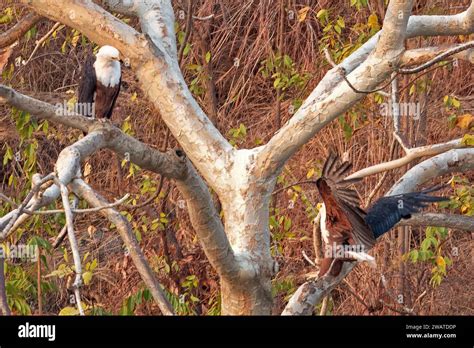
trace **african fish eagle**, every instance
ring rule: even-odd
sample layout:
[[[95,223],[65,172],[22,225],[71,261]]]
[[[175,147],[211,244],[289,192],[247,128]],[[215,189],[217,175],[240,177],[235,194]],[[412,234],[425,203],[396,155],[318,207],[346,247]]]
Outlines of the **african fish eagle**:
[[[82,74],[79,86],[78,101],[80,108],[78,112],[85,116],[92,117],[99,119],[110,119],[117,98],[120,90],[121,80],[121,69],[119,57],[119,51],[114,47],[105,45],[101,47],[95,57],[91,53],[87,57],[82,70]]]
[[[343,179],[353,166],[348,161],[341,161],[337,155],[331,151],[322,169],[322,176],[315,182],[324,203],[321,210],[321,232],[326,245],[326,255],[322,261],[319,276],[325,275],[328,271],[333,276],[337,276],[340,272],[344,261],[373,261],[373,257],[363,252],[371,248],[375,243],[376,239],[388,231],[402,219],[409,219],[412,214],[427,206],[428,202],[438,202],[448,200],[448,198],[432,196],[427,194],[442,188],[439,186],[421,191],[383,197],[377,200],[366,212],[360,206],[359,198],[355,190],[347,188],[350,185],[362,179]],[[341,253],[335,253],[337,248],[341,248],[349,251],[341,257]]]

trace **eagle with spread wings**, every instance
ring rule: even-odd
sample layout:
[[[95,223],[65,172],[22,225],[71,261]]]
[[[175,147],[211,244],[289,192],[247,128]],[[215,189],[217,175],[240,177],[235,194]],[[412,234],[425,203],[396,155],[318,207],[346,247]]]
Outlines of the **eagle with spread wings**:
[[[352,164],[347,161],[343,161],[332,150],[323,167],[321,177],[315,182],[324,203],[321,210],[321,232],[326,245],[326,252],[319,271],[319,277],[328,273],[336,277],[340,272],[344,261],[365,260],[374,259],[366,253],[375,243],[376,239],[388,231],[402,219],[409,219],[412,215],[432,202],[437,202],[449,200],[445,197],[430,196],[428,193],[439,190],[441,186],[435,187],[417,192],[382,197],[369,207],[367,211],[360,207],[360,200],[357,192],[348,187],[362,179],[344,179],[352,168]],[[351,249],[341,257],[335,252],[337,248]]]

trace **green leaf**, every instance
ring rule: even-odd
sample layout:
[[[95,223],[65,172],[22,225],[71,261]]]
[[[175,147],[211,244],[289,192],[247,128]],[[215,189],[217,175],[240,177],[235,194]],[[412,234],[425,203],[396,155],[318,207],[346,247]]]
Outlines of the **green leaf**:
[[[279,77],[275,79],[273,85],[273,86],[275,89],[279,88],[279,85],[281,81],[281,78]]]
[[[189,43],[187,43],[183,51],[183,56],[187,56],[190,51],[191,47],[191,44]]]
[[[89,269],[91,272],[97,268],[97,259],[95,259],[93,260],[92,261],[90,266]]]
[[[269,219],[269,223],[272,228],[278,228],[279,226],[279,224],[274,215],[271,215]]]
[[[85,285],[89,285],[92,279],[93,273],[91,271],[87,271],[83,273],[82,276]]]
[[[211,59],[211,52],[208,51],[205,56],[205,59],[206,63],[209,63]]]
[[[460,101],[453,97],[451,100],[452,104],[455,108],[459,108],[460,106]]]
[[[5,153],[3,161],[3,165],[5,166],[8,162],[9,161],[13,159],[13,151],[11,147],[7,145],[7,149]]]
[[[79,312],[77,308],[73,307],[64,307],[59,313],[58,315],[61,316],[74,316],[79,314]]]
[[[321,20],[326,19],[327,19],[328,15],[328,11],[325,9],[321,9],[316,15],[317,18]]]
[[[337,23],[340,28],[345,28],[345,23],[343,18],[339,17],[337,20]]]
[[[474,135],[470,134],[465,134],[462,139],[461,143],[464,145],[469,146],[474,146]]]

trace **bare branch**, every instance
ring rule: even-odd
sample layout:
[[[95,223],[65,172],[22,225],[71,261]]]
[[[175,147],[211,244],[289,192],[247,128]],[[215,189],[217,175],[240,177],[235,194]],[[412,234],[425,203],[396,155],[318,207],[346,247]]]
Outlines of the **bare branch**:
[[[384,22],[384,27],[372,55],[354,69],[348,70],[343,65],[334,67],[323,79],[294,115],[270,140],[261,150],[257,157],[258,176],[264,178],[275,177],[289,158],[326,125],[363,98],[364,94],[357,91],[371,91],[388,77],[395,70],[404,47],[404,41],[406,37],[406,28],[411,11],[412,1],[390,1],[388,12]],[[348,76],[339,76],[336,83],[330,80],[336,75],[340,75],[341,68]]]
[[[72,114],[66,110],[27,96],[18,92],[11,88],[4,85],[0,84],[0,99],[3,97],[4,101],[17,108],[25,111],[40,119],[44,119],[73,128],[79,129],[85,132],[88,132],[94,128],[94,126],[100,126],[98,122],[78,114]]]
[[[60,232],[57,236],[53,244],[52,245],[53,249],[56,249],[62,242],[66,236],[67,234],[67,225],[64,225]]]
[[[295,119],[300,117],[302,113],[310,113],[306,110],[306,106],[313,106],[313,110],[321,110],[326,104],[317,103],[315,102],[322,99],[331,91],[340,95],[339,91],[336,91],[336,86],[342,82],[343,78],[338,69],[333,68],[327,73],[300,109],[294,116],[274,137],[268,144],[269,146],[268,150],[272,147],[284,148],[281,158],[272,158],[266,153],[267,151],[262,151],[261,158],[261,162],[275,171],[279,164],[283,163],[301,146],[314,134],[318,132],[327,122],[327,112],[320,111],[320,115],[318,119],[321,124],[311,131],[311,127],[314,127],[313,117],[309,115],[303,125]],[[408,22],[406,38],[411,38],[419,36],[453,35],[470,34],[474,32],[474,2],[473,1],[467,10],[461,13],[455,15],[427,16],[411,16]],[[349,75],[356,69],[360,69],[361,64],[366,60],[377,44],[380,37],[380,31],[343,61],[339,66]],[[283,134],[284,130],[291,127],[302,128],[298,133],[304,132],[304,138],[301,143],[296,143],[293,139],[294,134]],[[374,83],[369,86],[364,88],[358,86],[357,89],[362,90],[369,90],[374,88],[378,83]],[[331,113],[331,119],[336,117],[343,111]],[[350,81],[359,81],[355,78]],[[341,103],[345,103],[344,99]]]
[[[455,55],[461,52],[469,49],[474,47],[474,41],[469,41],[471,42],[464,43],[445,50],[441,53],[440,53],[436,52],[436,48],[425,49],[411,50],[405,52],[401,59],[402,64],[407,61],[410,65],[418,63],[424,59],[435,53],[437,53],[435,57],[432,58],[421,65],[413,68],[404,68],[398,69],[398,72],[402,74],[411,74],[416,73],[422,71],[439,62],[444,60],[448,57]]]
[[[0,35],[0,48],[3,48],[12,44],[18,40],[36,24],[44,18],[36,13],[30,13],[24,17],[10,29]]]
[[[118,200],[105,206],[93,208],[81,209],[77,209],[71,208],[71,212],[75,214],[82,214],[86,213],[99,212],[100,210],[115,207],[121,205],[130,197],[130,194],[126,194],[125,196]],[[30,211],[25,209],[24,212],[30,215],[45,215],[60,214],[65,212],[65,210],[63,209],[59,209],[40,211],[42,210],[36,211]]]
[[[464,149],[454,149],[440,154],[424,161],[415,166],[405,173],[390,190],[386,195],[395,195],[407,192],[414,192],[418,186],[434,178],[447,174],[455,172],[464,172],[474,169],[474,148],[466,148]]]
[[[443,227],[470,232],[474,231],[474,217],[465,215],[451,215],[447,214],[427,213],[414,214],[410,219],[406,220],[402,220],[398,225],[415,226],[432,226]]]
[[[36,44],[34,49],[27,60],[23,65],[27,65],[29,63],[36,52],[47,39],[60,27],[61,23],[58,22],[54,24],[54,25],[41,39],[37,40],[35,44]]]
[[[317,304],[335,288],[341,282],[354,266],[354,264],[347,262],[345,262],[340,273],[337,277],[328,276],[324,276],[315,280],[308,281],[301,285],[292,296],[289,301],[281,315],[312,315],[316,304]]]
[[[42,179],[37,182],[33,184],[33,186],[31,190],[20,205],[14,210],[12,214],[7,221],[6,225],[0,233],[0,241],[5,239],[14,230],[17,223],[19,219],[22,215],[24,213],[24,209],[28,207],[30,202],[33,198],[40,190],[42,185],[55,179],[53,174],[49,174]]]
[[[424,146],[416,148],[408,149],[404,146],[407,153],[404,157],[398,159],[368,167],[358,171],[348,176],[346,179],[362,178],[371,175],[402,167],[403,166],[419,158],[429,156],[434,156],[453,149],[457,149],[467,147],[463,144],[462,139],[456,139],[446,143],[442,143]]]
[[[174,315],[173,308],[167,299],[154,273],[145,258],[136,239],[131,226],[124,216],[122,216],[119,212],[112,208],[100,210],[100,213],[115,225],[135,265],[143,280],[153,296],[161,311],[165,315]],[[87,201],[92,207],[101,207],[109,204],[105,199],[95,192],[81,179],[75,179],[70,185],[73,191],[80,197]]]
[[[69,193],[67,187],[61,182],[57,179],[56,183],[60,188],[61,196],[63,205],[65,212],[67,231],[69,241],[73,258],[76,276],[73,284],[73,288],[75,296],[77,307],[80,315],[83,316],[85,315],[82,306],[80,292],[80,288],[82,284],[82,262],[77,242],[75,235],[73,221],[73,213],[72,213],[68,197]]]

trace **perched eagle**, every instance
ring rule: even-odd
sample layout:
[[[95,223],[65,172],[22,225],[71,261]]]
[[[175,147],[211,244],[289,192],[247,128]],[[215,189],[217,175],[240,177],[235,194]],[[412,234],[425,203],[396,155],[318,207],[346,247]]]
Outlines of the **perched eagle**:
[[[349,189],[349,185],[362,179],[355,179],[343,180],[352,167],[352,164],[346,161],[342,162],[336,154],[331,152],[323,167],[322,176],[315,182],[324,203],[321,210],[321,229],[327,253],[322,261],[319,276],[325,275],[329,270],[331,275],[336,276],[340,273],[344,261],[367,260],[373,258],[365,253],[375,244],[376,239],[388,231],[402,219],[408,219],[414,213],[427,206],[427,203],[448,200],[448,198],[431,196],[428,193],[438,190],[442,187],[436,187],[418,192],[383,197],[378,200],[365,212],[360,206],[359,198],[355,190]],[[335,248],[362,249],[361,252],[350,250],[341,257],[337,254]]]
[[[82,74],[79,86],[78,101],[78,108],[77,112],[85,116],[92,117],[99,119],[110,119],[117,98],[120,90],[121,80],[121,68],[119,58],[119,51],[115,48],[111,46],[102,46],[99,50],[95,57],[92,53],[87,57],[82,70]]]

